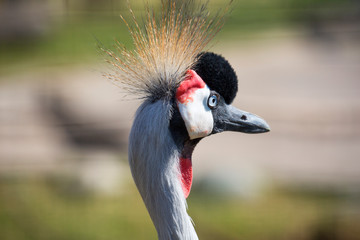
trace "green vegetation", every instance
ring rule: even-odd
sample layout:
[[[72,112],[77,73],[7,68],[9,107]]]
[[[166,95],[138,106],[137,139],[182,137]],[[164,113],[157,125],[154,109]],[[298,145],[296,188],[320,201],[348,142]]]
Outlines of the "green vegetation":
[[[131,182],[122,195],[114,196],[97,196],[85,191],[81,191],[74,185],[67,183],[63,186],[44,179],[32,179],[28,180],[4,180],[0,182],[0,239],[5,240],[40,240],[44,239],[67,240],[78,240],[147,239],[156,239],[156,233],[146,210],[133,184]],[[337,198],[300,195],[274,191],[256,200],[242,200],[238,198],[227,198],[214,195],[198,194],[195,189],[188,200],[190,208],[189,212],[196,223],[196,228],[201,239],[244,239],[253,240],[266,239],[312,239],[319,223],[333,213],[339,202]]]
[[[140,197],[134,189],[130,188],[128,193],[123,197],[99,197],[88,195],[85,191],[81,194],[75,189],[76,195],[72,189],[59,188],[47,182],[38,180],[26,182],[9,182],[0,184],[0,239],[7,240],[14,239],[35,240],[62,239],[66,240],[77,239],[77,240],[84,239],[88,240],[95,239],[103,240],[112,239],[154,239],[156,235],[152,227],[150,218],[146,214],[146,210],[141,201]]]
[[[109,48],[114,43],[114,39],[119,39],[123,43],[129,45],[130,39],[126,27],[122,22],[119,16],[97,16],[95,17],[80,17],[69,18],[53,27],[46,35],[35,39],[26,39],[0,44],[0,73],[3,71],[13,71],[23,69],[59,66],[70,66],[75,63],[80,64],[88,63],[97,59],[98,60],[102,57],[98,45],[100,42]]]
[[[88,0],[79,2],[73,1],[67,1],[68,7],[58,21],[53,21],[48,30],[41,35],[4,42],[0,41],[0,73],[26,71],[30,69],[45,67],[68,66],[92,62],[99,62],[102,56],[99,52],[98,42],[111,49],[115,38],[131,48],[131,41],[127,30],[119,15],[123,14],[128,20],[128,14],[124,1],[94,1]],[[274,28],[292,27],[302,25],[311,25],[313,21],[317,22],[322,19],[326,21],[341,18],[346,15],[351,15],[354,3],[349,0],[342,1],[338,0],[326,0],[307,1],[295,0],[287,1],[283,0],[267,1],[258,0],[250,1],[234,1],[225,26],[218,38],[231,40],[239,36],[244,37]],[[211,13],[215,13],[217,9],[223,8],[227,5],[222,1],[210,1]],[[137,13],[144,7],[141,1],[131,1],[132,5]]]

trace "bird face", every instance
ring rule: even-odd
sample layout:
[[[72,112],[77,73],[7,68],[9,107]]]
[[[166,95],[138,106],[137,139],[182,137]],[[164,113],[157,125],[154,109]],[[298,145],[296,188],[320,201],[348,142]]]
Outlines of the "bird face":
[[[211,53],[204,53],[200,57],[194,70],[188,70],[186,79],[179,86],[176,93],[176,101],[179,111],[184,122],[190,139],[202,138],[206,136],[224,131],[235,131],[247,133],[260,133],[269,131],[270,129],[267,123],[262,119],[255,115],[238,109],[230,105],[236,94],[237,90],[237,78],[235,72],[227,61],[219,55]],[[205,78],[200,77],[202,74]]]
[[[208,101],[215,101],[216,98],[209,98],[213,96],[209,88],[197,73],[193,70],[189,70],[187,73],[187,78],[182,82],[177,90],[176,95],[177,105],[181,115],[184,121],[187,131],[189,135],[190,139],[194,139],[204,137],[208,135],[212,132],[214,124],[213,118],[211,110],[211,106],[215,104],[215,102],[210,105],[209,106]]]

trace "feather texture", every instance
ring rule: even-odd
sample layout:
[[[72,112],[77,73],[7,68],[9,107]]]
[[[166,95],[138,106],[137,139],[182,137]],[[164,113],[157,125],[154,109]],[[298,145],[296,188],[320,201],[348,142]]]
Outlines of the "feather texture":
[[[124,20],[130,32],[134,45],[134,49],[130,50],[126,48],[120,43],[116,42],[116,52],[108,50],[104,50],[109,57],[108,60],[112,67],[112,71],[105,76],[111,80],[127,92],[141,98],[153,98],[158,99],[171,96],[179,84],[186,76],[186,71],[192,67],[195,63],[197,58],[204,48],[220,29],[223,24],[224,14],[227,10],[210,17],[207,8],[207,4],[201,4],[196,8],[192,0],[185,1],[163,0],[160,15],[156,16],[155,11],[147,6],[144,24],[140,24],[129,6],[132,18],[131,23]]]

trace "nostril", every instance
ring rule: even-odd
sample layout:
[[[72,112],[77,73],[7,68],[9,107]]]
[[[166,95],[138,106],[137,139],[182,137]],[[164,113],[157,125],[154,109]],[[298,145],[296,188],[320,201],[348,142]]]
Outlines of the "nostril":
[[[242,120],[246,121],[247,119],[246,115],[242,115],[241,118]]]

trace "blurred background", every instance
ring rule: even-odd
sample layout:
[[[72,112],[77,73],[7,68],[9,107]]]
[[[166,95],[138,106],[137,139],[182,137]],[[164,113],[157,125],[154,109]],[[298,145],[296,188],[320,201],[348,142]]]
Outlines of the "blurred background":
[[[193,155],[194,173],[194,185],[188,200],[189,212],[195,223],[200,239],[231,239],[336,240],[360,239],[360,1],[356,0],[240,0],[234,2],[224,28],[213,41],[209,50],[220,53],[231,62],[239,77],[239,90],[234,106],[262,116],[273,129],[270,133],[259,135],[225,133],[207,138],[200,142]],[[116,39],[131,48],[131,41],[125,25],[118,15],[128,18],[127,2],[120,0],[0,0],[0,240],[47,239],[69,240],[156,239],[156,232],[132,180],[127,161],[127,139],[135,111],[140,102],[125,97],[121,90],[103,77],[106,67],[98,44],[111,49]],[[130,0],[132,7],[139,16],[144,8],[144,1]],[[209,5],[212,12],[224,6],[224,1],[212,0]],[[156,7],[160,1],[151,1]]]

